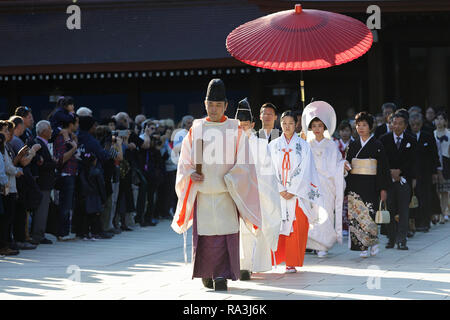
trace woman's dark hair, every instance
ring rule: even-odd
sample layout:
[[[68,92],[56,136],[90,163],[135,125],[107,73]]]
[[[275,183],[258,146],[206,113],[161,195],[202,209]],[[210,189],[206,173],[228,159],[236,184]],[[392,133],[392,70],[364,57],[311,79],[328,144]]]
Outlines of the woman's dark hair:
[[[71,115],[70,114],[71,119],[66,121],[62,121],[61,124],[62,128],[64,129],[68,128],[70,124],[76,124],[76,122],[79,117],[75,114]]]
[[[13,116],[8,120],[11,121],[13,124],[14,122],[14,127],[18,127],[17,126],[24,123],[23,118],[19,116]]]
[[[0,131],[2,131],[4,127],[8,127],[8,130],[10,130],[10,124],[11,122],[7,120],[0,120]],[[13,126],[15,125],[13,124],[12,124]]]
[[[3,133],[0,133],[0,151],[3,155],[4,154],[5,148],[6,137],[5,136]]]
[[[74,103],[74,99],[72,97],[68,96],[62,96],[58,98],[56,105],[58,107],[62,107],[64,108],[70,105],[73,105]]]
[[[355,116],[355,122],[356,124],[360,122],[365,121],[368,125],[370,130],[374,129],[373,128],[374,123],[374,119],[372,115],[369,113],[364,111],[359,113]]]
[[[297,118],[296,114],[292,111],[290,110],[286,110],[288,111],[283,112],[280,118],[280,122],[284,117],[287,117],[288,116],[293,118],[295,123],[297,123]]]
[[[446,122],[447,120],[448,122],[448,116],[446,112],[442,111],[438,112],[436,115],[436,119],[438,116],[442,116]]]
[[[344,120],[340,122],[338,129],[338,131],[344,130],[345,128],[349,128],[350,132],[352,132],[352,128],[349,121],[348,120]]]
[[[318,121],[322,123],[324,126],[324,130],[327,130],[327,128],[324,122],[317,117],[313,118],[310,122],[308,126],[308,130],[311,130],[312,126],[313,121],[314,122],[318,122]]]

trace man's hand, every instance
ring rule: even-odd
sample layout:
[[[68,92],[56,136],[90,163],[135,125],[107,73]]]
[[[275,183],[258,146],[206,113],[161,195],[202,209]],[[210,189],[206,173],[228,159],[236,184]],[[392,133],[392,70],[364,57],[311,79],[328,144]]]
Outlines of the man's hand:
[[[24,174],[23,171],[18,171],[16,175],[16,177],[24,176],[22,175]]]
[[[347,172],[351,170],[351,167],[349,162],[347,161],[345,161],[344,168],[346,172],[347,170]]]
[[[294,197],[294,194],[292,194],[286,191],[282,191],[281,193],[280,191],[280,194],[284,199],[289,200],[293,197]]]
[[[200,182],[204,181],[204,176],[203,174],[199,174],[196,172],[195,172],[190,175],[192,176],[190,176],[192,181],[196,182]]]
[[[31,151],[35,153],[41,149],[41,145],[39,144],[35,144],[31,147]]]
[[[400,181],[400,173],[401,173],[400,169],[392,169],[390,170],[392,179],[397,182]]]
[[[122,144],[123,143],[123,139],[121,137],[117,137],[116,136],[115,141],[116,146],[120,147]]]
[[[26,155],[29,151],[29,147],[26,145],[20,149],[17,156],[20,158],[26,156]]]
[[[384,202],[387,200],[387,194],[386,190],[381,190],[380,193],[380,200]]]

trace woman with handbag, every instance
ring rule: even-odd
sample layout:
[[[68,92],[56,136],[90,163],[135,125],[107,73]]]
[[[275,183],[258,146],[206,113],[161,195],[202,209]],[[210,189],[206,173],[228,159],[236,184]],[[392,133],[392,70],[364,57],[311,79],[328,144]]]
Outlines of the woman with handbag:
[[[391,182],[387,157],[382,144],[374,136],[371,132],[373,128],[374,119],[369,113],[361,112],[355,116],[356,128],[359,138],[350,143],[346,158],[350,163],[352,168],[346,179],[346,195],[348,195],[348,214],[350,223],[349,230],[349,244],[350,250],[357,251],[361,251],[360,256],[364,258],[377,254],[379,250],[378,245],[378,227],[375,221],[376,210],[379,210],[381,214],[380,201],[386,202],[387,194],[386,190]]]

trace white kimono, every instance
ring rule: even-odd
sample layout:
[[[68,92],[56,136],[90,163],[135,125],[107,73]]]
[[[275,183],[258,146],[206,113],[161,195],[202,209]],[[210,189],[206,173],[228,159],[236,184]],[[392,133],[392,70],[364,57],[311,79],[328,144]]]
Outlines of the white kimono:
[[[255,165],[248,162],[249,153],[248,139],[238,126],[238,121],[224,117],[222,122],[212,122],[205,119],[196,119],[182,143],[175,188],[178,198],[177,208],[171,225],[175,232],[184,233],[192,225],[194,208],[196,208],[198,235],[225,235],[239,232],[239,215],[250,225],[261,227],[260,207]],[[196,142],[203,140],[202,157],[202,172],[205,178],[202,182],[193,182],[190,178],[191,174],[196,171],[195,158],[198,148]]]
[[[345,187],[344,172],[345,174],[344,166],[345,162],[335,142],[329,139],[325,138],[318,142],[315,138],[309,142],[311,147],[316,168],[319,174],[320,184],[322,188],[325,210],[324,214],[321,215],[319,224],[309,230],[308,237],[307,248],[322,251],[327,251],[333,246],[336,241],[342,244],[342,218],[343,200]]]
[[[302,139],[295,133],[288,143],[283,133],[281,136],[270,143],[269,147],[276,174],[278,188],[278,192],[287,191],[295,196],[288,201],[280,196],[282,221],[280,233],[288,237],[293,230],[292,224],[295,219],[295,211],[297,199],[299,205],[308,219],[311,228],[319,221],[318,210],[314,210],[314,207],[323,208],[323,192],[321,188],[318,174],[315,168],[311,150],[309,144]]]
[[[262,138],[258,138],[252,133],[249,139],[251,153],[256,164],[260,205],[262,222],[262,226],[259,230],[248,226],[241,218],[240,237],[240,258],[241,270],[249,270],[255,272],[262,272],[272,270],[271,250],[276,252],[278,242],[281,220],[281,210],[280,199],[277,186],[277,182],[268,146],[267,140]]]

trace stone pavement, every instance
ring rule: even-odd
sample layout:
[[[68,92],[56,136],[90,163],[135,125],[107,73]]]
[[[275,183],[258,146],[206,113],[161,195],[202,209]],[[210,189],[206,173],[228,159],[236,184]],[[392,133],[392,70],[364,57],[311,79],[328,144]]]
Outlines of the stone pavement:
[[[346,243],[335,246],[324,259],[311,254],[306,254],[304,267],[294,274],[284,274],[284,265],[269,272],[252,274],[252,281],[229,281],[228,292],[216,292],[202,287],[200,279],[191,280],[192,266],[184,264],[183,237],[173,232],[167,219],[155,227],[137,228],[132,232],[124,232],[110,240],[88,241],[56,242],[52,245],[41,245],[35,250],[21,252],[18,256],[0,258],[0,299],[171,299],[205,300],[266,299],[276,300],[331,299],[372,299],[450,299],[450,224],[433,226],[429,233],[418,233],[408,241],[409,251],[385,249],[386,237],[381,235],[381,250],[377,256],[364,259],[356,252],[348,251]],[[188,237],[188,254],[190,260],[191,236],[189,232]]]

